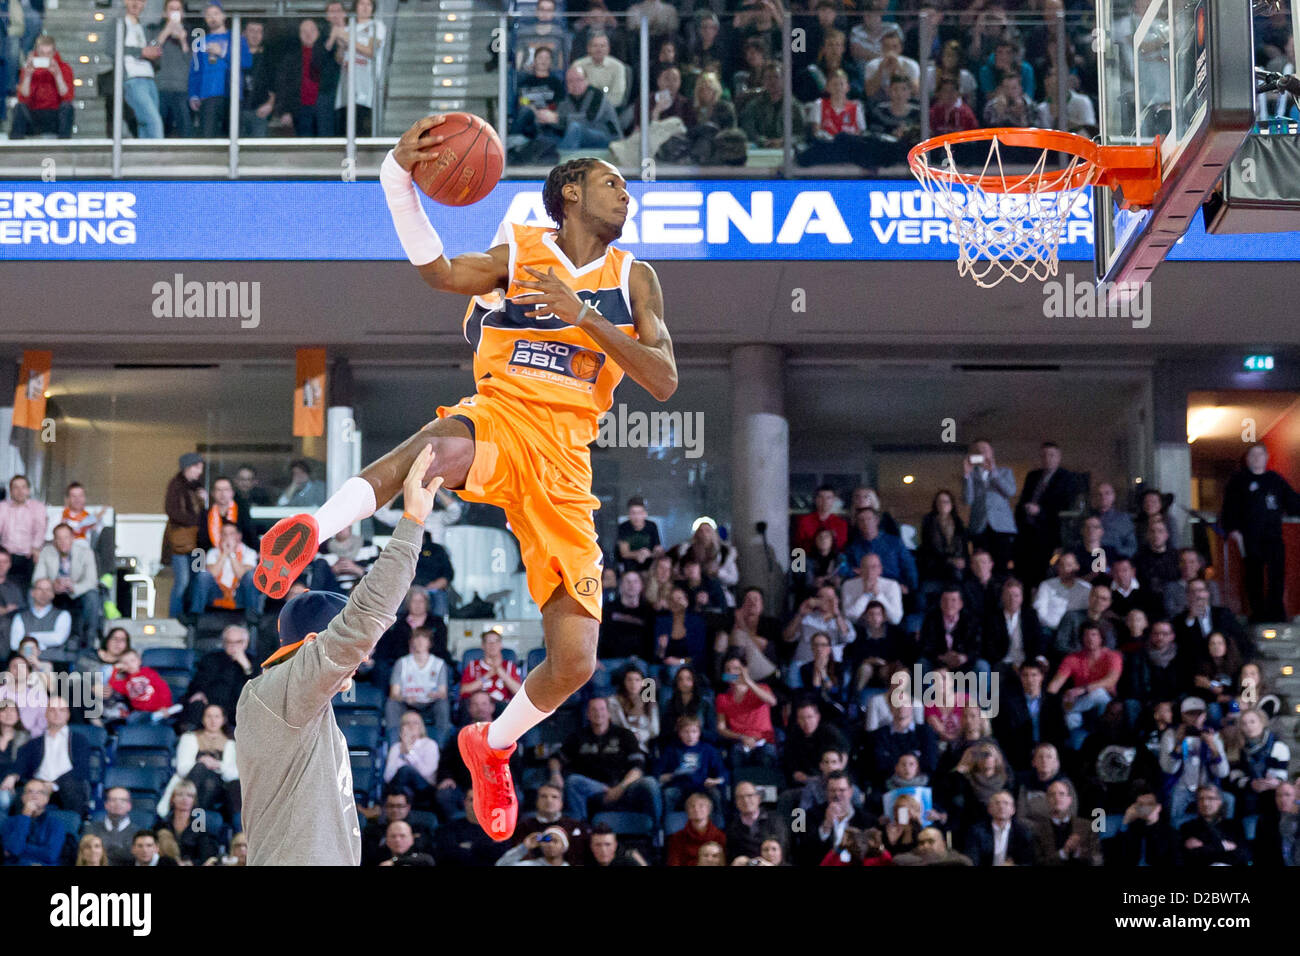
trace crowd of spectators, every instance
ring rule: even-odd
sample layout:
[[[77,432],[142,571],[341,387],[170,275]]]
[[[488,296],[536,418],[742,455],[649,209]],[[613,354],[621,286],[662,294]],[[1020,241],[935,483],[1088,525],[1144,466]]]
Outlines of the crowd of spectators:
[[[1270,727],[1281,701],[1269,692],[1250,631],[1225,607],[1203,551],[1171,545],[1170,497],[1145,487],[1132,513],[1120,508],[1115,487],[1066,468],[1061,449],[1049,441],[1022,486],[982,440],[964,456],[959,491],[940,489],[911,549],[874,489],[835,489],[819,488],[813,510],[792,520],[793,559],[786,606],[774,606],[761,589],[739,587],[734,549],[704,520],[685,543],[666,549],[641,499],[631,499],[608,560],[597,674],[584,693],[580,725],[523,756],[515,772],[537,809],[500,865],[594,864],[592,842],[610,810],[661,826],[662,844],[621,833],[643,859],[674,865],[773,864],[814,865],[1295,865],[1296,789],[1289,779],[1290,748]],[[1255,445],[1226,493],[1220,531],[1265,565],[1285,514],[1300,512],[1300,502]],[[1268,574],[1282,572],[1277,562],[1253,569],[1247,583],[1252,622],[1281,620]],[[536,833],[556,826],[555,847]]]
[[[793,129],[800,164],[850,163],[869,168],[897,164],[920,137],[922,83],[928,92],[932,133],[1004,125],[1060,127],[1090,137],[1096,134],[1096,68],[1086,16],[1093,4],[1070,3],[1065,67],[1068,99],[1063,112],[1058,106],[1056,15],[1067,7],[1062,0],[960,4],[896,2],[892,0],[793,0],[791,6]],[[609,147],[620,160],[620,141],[640,146],[639,21],[644,14],[650,30],[651,148],[658,160],[743,165],[748,149],[780,146],[783,136],[782,19],[787,11],[780,0],[745,0],[737,4],[685,7],[656,0],[627,4],[621,0],[581,0],[566,9],[554,0],[539,0],[515,18],[511,40],[510,146],[516,162],[553,162],[559,151]],[[921,20],[931,25],[924,77],[921,68]],[[579,75],[588,110],[578,109],[572,79]]]
[[[1222,585],[1192,541],[1174,548],[1170,498],[1146,487],[1129,513],[1111,484],[1089,485],[1050,441],[1021,486],[985,440],[963,455],[959,490],[938,489],[913,541],[873,488],[818,488],[812,510],[791,519],[792,557],[785,598],[742,585],[736,550],[712,521],[700,518],[688,539],[667,547],[642,498],[630,499],[607,558],[597,671],[585,689],[525,738],[512,763],[527,814],[512,846],[494,844],[474,821],[469,776],[452,741],[457,728],[499,714],[541,656],[520,661],[493,623],[458,661],[449,652],[446,617],[452,569],[440,541],[460,507],[443,492],[406,602],[357,678],[365,697],[339,724],[373,734],[374,781],[357,781],[366,865],[1183,865],[1300,863],[1289,745],[1269,726],[1280,710],[1250,632],[1222,602]],[[272,500],[249,467],[205,483],[202,456],[185,454],[168,489],[168,548],[206,548],[205,567],[179,586],[181,619],[228,613],[220,644],[178,672],[164,650],[135,650],[125,627],[103,627],[77,589],[95,558],[84,539],[99,523],[75,484],[50,542],[24,479],[15,475],[0,509],[0,599],[10,619],[12,650],[0,688],[0,833],[6,863],[105,861],[108,865],[239,864],[243,855],[233,720],[242,685],[258,673],[257,625],[276,613],[245,585],[256,547],[248,502]],[[1300,499],[1255,445],[1225,491],[1219,530],[1247,556],[1246,597],[1253,621],[1280,621],[1281,516],[1300,513]],[[326,545],[290,595],[365,574],[367,557],[349,534]],[[104,781],[103,762],[131,768],[145,734],[166,744],[154,791]],[[74,709],[56,668],[72,652],[84,699]],[[282,502],[314,494],[309,463],[298,461]]]
[[[352,0],[350,9],[337,0],[324,4],[323,19],[306,16],[291,26],[254,17],[243,18],[241,37],[232,37],[228,16],[219,0],[187,8],[183,0],[166,0],[163,18],[154,24],[141,22],[146,0],[124,0],[123,119],[127,134],[143,139],[225,136],[229,135],[232,47],[239,42],[239,136],[253,138],[272,136],[324,137],[345,135],[348,70],[355,70],[356,133],[371,136],[373,110],[380,81],[387,27],[374,18],[374,0]],[[8,138],[18,139],[40,132],[70,138],[74,127],[74,69],[59,54],[54,37],[43,34],[22,34],[22,43],[13,43],[7,69],[5,51],[0,49],[0,122],[4,117],[5,99],[11,91],[17,96]],[[10,0],[0,6],[0,38],[4,33],[6,5],[10,23],[28,1]],[[111,97],[112,75],[100,75],[100,94]],[[349,13],[356,15],[355,29],[346,22]]]

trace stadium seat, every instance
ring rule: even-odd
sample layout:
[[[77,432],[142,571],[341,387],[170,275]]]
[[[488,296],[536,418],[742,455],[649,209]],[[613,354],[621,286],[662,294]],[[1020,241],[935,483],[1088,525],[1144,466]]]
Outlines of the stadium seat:
[[[687,824],[688,820],[687,814],[683,811],[676,811],[665,814],[663,828],[665,836],[670,836],[684,829]]]
[[[379,688],[367,684],[354,682],[347,694],[338,694],[332,699],[336,711],[351,710],[382,709],[384,705],[384,692]]]
[[[367,753],[350,753],[350,759],[352,774],[354,796],[362,803],[368,805],[374,801],[376,795],[377,783],[380,777],[375,767],[373,754]]]
[[[162,748],[174,751],[176,746],[177,738],[172,728],[163,724],[143,723],[132,724],[128,723],[117,731],[115,743],[115,753],[130,749],[155,749]]]
[[[733,787],[741,782],[751,782],[759,792],[762,802],[766,804],[774,804],[777,800],[779,794],[786,786],[784,775],[779,770],[757,766],[739,768],[735,773]]]
[[[79,837],[81,826],[81,816],[73,811],[58,809],[47,809],[46,813],[63,827],[65,832],[75,838]]]
[[[138,793],[142,795],[157,795],[171,775],[169,771],[158,768],[142,767],[124,767],[112,766],[106,770],[104,782],[105,788],[124,787],[131,791],[133,796]]]
[[[526,660],[526,671],[530,672],[542,662],[546,656],[545,647],[533,648],[528,652]]]
[[[595,815],[592,819],[592,825],[607,824],[619,837],[651,837],[654,832],[654,821],[649,815],[633,812],[611,811],[604,811]]]
[[[160,668],[156,671],[168,685],[174,702],[181,702],[192,678],[191,670],[175,668]]]
[[[380,729],[378,723],[350,723],[344,724],[340,722],[340,727],[350,750],[372,752],[378,750],[380,742]]]
[[[435,813],[425,810],[412,810],[409,814],[407,819],[413,825],[417,824],[422,825],[431,833],[437,829],[438,825],[438,819]]]
[[[93,749],[103,750],[107,748],[108,734],[105,728],[89,724],[71,724],[68,729],[72,735],[81,737],[87,741]]]
[[[174,752],[165,748],[132,748],[115,754],[113,766],[117,768],[149,768],[164,771],[170,774],[174,767],[175,761]]]
[[[195,668],[195,655],[193,651],[186,648],[162,647],[148,647],[141,653],[142,665],[161,671],[165,669],[182,670],[190,672]]]
[[[133,807],[131,818],[134,824],[138,812],[141,819],[148,821],[144,828],[151,828],[157,815],[158,799],[159,794],[138,794],[132,793],[132,800]]]

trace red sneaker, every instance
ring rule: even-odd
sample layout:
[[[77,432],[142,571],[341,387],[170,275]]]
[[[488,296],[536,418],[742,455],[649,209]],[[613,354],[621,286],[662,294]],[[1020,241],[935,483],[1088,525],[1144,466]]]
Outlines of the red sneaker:
[[[496,842],[509,840],[517,826],[518,804],[508,761],[518,745],[512,744],[508,750],[493,750],[487,743],[488,722],[479,722],[462,728],[457,738],[461,756],[472,777],[473,805],[476,818],[483,830]]]
[[[318,548],[318,524],[312,515],[300,514],[282,519],[261,539],[259,562],[254,573],[254,587],[273,598],[282,598],[287,594],[289,587],[315,556]]]

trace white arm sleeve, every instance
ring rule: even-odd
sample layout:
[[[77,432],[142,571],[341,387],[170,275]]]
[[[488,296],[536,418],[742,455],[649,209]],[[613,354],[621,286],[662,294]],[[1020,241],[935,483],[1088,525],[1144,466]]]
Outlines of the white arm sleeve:
[[[436,261],[443,255],[443,245],[424,211],[410,173],[401,167],[390,150],[382,163],[379,177],[398,237],[409,260],[413,265],[420,266]]]

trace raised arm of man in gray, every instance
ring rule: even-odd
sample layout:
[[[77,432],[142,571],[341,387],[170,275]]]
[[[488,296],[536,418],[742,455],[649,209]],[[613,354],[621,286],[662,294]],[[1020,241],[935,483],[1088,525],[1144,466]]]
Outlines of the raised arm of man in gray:
[[[421,481],[433,458],[428,446],[412,466],[405,489],[406,510],[385,549],[347,598],[327,592],[307,592],[290,600],[279,615],[280,649],[263,664],[264,672],[244,686],[237,708],[236,753],[243,798],[242,815],[249,846],[249,865],[360,865],[360,830],[354,802],[349,748],[335,721],[330,699],[351,686],[353,674],[392,624],[414,576],[425,520],[441,478],[422,488]]]

